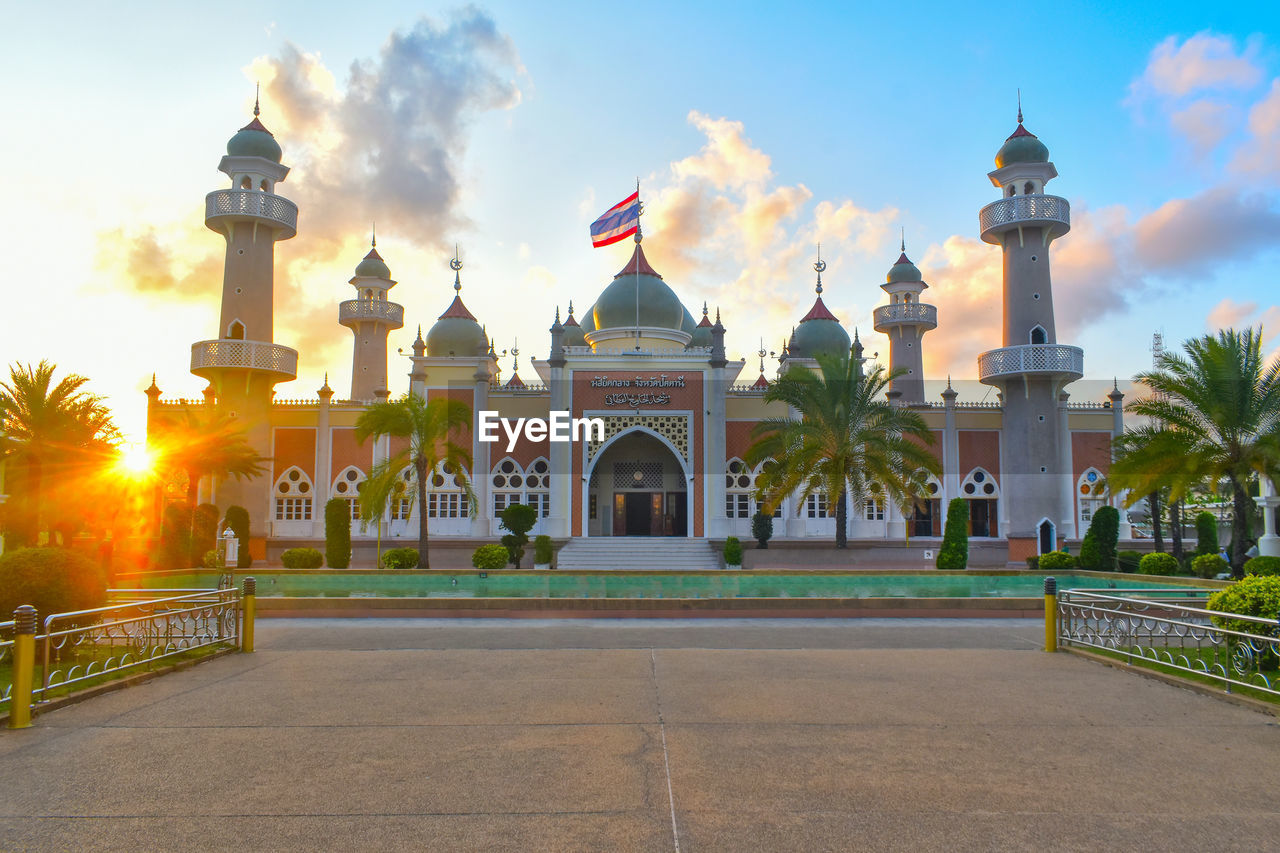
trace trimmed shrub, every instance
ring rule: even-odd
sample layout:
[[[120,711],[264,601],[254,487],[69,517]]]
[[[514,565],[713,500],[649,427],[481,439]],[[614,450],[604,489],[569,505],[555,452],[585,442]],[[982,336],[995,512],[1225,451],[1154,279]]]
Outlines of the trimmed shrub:
[[[963,570],[967,568],[968,548],[969,505],[966,499],[957,497],[949,502],[943,542],[937,556],[935,564],[937,569],[946,570]]]
[[[741,566],[743,558],[743,550],[740,541],[737,537],[730,536],[726,540],[723,551],[723,554],[726,566]]]
[[[8,552],[0,558],[0,619],[8,621],[17,607],[26,604],[36,608],[38,619],[42,621],[48,615],[98,608],[106,605],[107,576],[99,563],[71,548],[24,548]]]
[[[1202,554],[1193,558],[1191,562],[1192,570],[1197,577],[1207,579],[1215,578],[1220,573],[1229,572],[1229,563],[1214,552],[1213,554]]]
[[[473,567],[483,570],[501,570],[506,566],[510,558],[510,554],[508,548],[502,545],[491,544],[479,547],[473,552],[472,559]]]
[[[509,505],[501,511],[501,527],[510,533],[501,537],[501,543],[509,551],[509,560],[514,567],[519,570],[525,547],[529,540],[527,534],[537,521],[537,512],[530,506],[518,503]]]
[[[1039,569],[1039,561],[1040,559],[1038,555],[1034,555],[1026,558],[1028,569],[1034,571]]]
[[[191,554],[191,516],[185,504],[171,503],[164,507],[161,518],[160,551],[159,558],[162,569],[180,569],[192,567]]]
[[[1280,611],[1280,576],[1249,576],[1210,596],[1207,609],[1221,612],[1251,616],[1274,621]],[[1214,616],[1211,620],[1220,628],[1256,634],[1275,634],[1267,625]]]
[[[325,504],[325,559],[330,568],[344,569],[349,567],[351,554],[351,521],[350,506],[346,499],[334,497]]]
[[[1280,557],[1272,556],[1257,556],[1246,561],[1243,568],[1246,575],[1265,576],[1280,575]]]
[[[220,519],[220,513],[217,506],[207,503],[196,506],[192,518],[191,546],[191,565],[199,565],[207,551],[216,549],[217,545],[218,524]]]
[[[202,559],[202,564],[205,569],[218,569],[222,568],[218,550],[210,550],[206,551]]]
[[[1217,555],[1219,551],[1218,532],[1218,526],[1216,517],[1208,511],[1202,511],[1196,515],[1194,521],[1197,534],[1197,540],[1196,555]]]
[[[1039,555],[1038,568],[1044,571],[1059,571],[1075,569],[1077,565],[1076,557],[1064,551],[1052,551]]]
[[[752,536],[757,542],[758,547],[761,549],[768,549],[768,542],[771,538],[773,534],[773,516],[760,511],[757,511],[752,518],[751,530]]]
[[[1116,546],[1118,538],[1119,518],[1118,511],[1113,507],[1105,506],[1096,510],[1081,545],[1079,563],[1081,568],[1100,571],[1115,571],[1117,563]]]
[[[250,537],[250,519],[246,509],[239,506],[232,506],[227,509],[224,519],[224,525],[232,529],[238,541],[238,553],[237,568],[249,568],[252,564],[252,558],[249,547]]]
[[[1119,571],[1129,573],[1133,573],[1137,571],[1142,555],[1139,551],[1128,550],[1117,552],[1117,566]]]
[[[548,565],[552,562],[553,554],[553,547],[551,538],[547,535],[539,535],[534,539],[535,559],[535,564]]]
[[[383,552],[381,560],[381,568],[394,569],[414,569],[418,564],[419,555],[417,549],[409,547],[389,549]]]
[[[1143,556],[1139,561],[1138,572],[1142,574],[1151,575],[1172,576],[1177,574],[1179,567],[1177,560],[1170,554],[1155,552]]]
[[[319,550],[312,548],[292,548],[284,551],[281,556],[282,565],[286,568],[293,569],[313,569],[320,568],[323,564],[323,556]]]

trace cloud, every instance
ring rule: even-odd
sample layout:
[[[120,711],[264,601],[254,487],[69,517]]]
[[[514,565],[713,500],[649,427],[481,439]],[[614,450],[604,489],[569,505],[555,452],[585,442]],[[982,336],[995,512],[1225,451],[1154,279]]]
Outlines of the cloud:
[[[1238,303],[1229,297],[1221,300],[1209,313],[1206,318],[1206,329],[1211,332],[1221,329],[1236,327],[1240,325],[1257,310],[1257,302],[1251,302]]]
[[[1203,158],[1213,151],[1232,130],[1233,110],[1228,104],[1206,99],[1193,102],[1185,108],[1174,112],[1170,116],[1170,123],[1177,132],[1189,141],[1197,158]]]
[[[1247,89],[1257,84],[1263,75],[1258,60],[1259,44],[1252,40],[1242,52],[1237,52],[1234,39],[1202,31],[1179,44],[1177,36],[1169,36],[1153,49],[1144,72],[1130,87],[1131,98],[1137,100],[1148,93],[1163,97],[1181,98],[1198,91],[1215,90]]]
[[[223,267],[222,251],[208,241],[203,230],[147,226],[139,230],[114,229],[101,233],[98,238],[96,264],[98,268],[113,274],[112,287],[121,282],[136,292],[152,297],[205,301],[216,297],[221,291]]]
[[[1171,200],[1141,219],[1134,228],[1135,248],[1139,261],[1153,272],[1176,277],[1197,276],[1221,265],[1248,258],[1280,240],[1280,212],[1273,197],[1266,194],[1227,186],[1215,186],[1191,198]]]
[[[924,301],[937,306],[940,329],[926,337],[923,347],[923,366],[926,376],[937,377],[948,373],[966,377],[976,374],[977,354],[999,346],[1003,336],[1002,321],[1002,265],[1000,249],[968,236],[952,235],[939,245],[929,246],[919,264],[923,277],[931,286],[923,295]]]
[[[1273,182],[1280,178],[1280,78],[1273,80],[1269,92],[1250,109],[1248,121],[1249,138],[1239,149],[1231,165],[1233,170],[1255,176],[1269,177]]]

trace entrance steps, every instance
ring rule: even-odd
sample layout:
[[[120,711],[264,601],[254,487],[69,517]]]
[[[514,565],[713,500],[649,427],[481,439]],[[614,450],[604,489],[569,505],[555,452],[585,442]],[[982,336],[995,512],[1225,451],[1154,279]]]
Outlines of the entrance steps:
[[[593,537],[571,539],[556,555],[555,568],[562,570],[700,571],[721,569],[719,556],[708,540],[677,537]]]

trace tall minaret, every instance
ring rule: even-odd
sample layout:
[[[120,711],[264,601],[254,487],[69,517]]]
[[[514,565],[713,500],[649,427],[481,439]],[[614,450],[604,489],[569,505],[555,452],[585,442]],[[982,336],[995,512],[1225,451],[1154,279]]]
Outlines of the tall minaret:
[[[192,344],[191,372],[208,380],[220,411],[237,419],[255,450],[270,456],[269,408],[275,384],[296,378],[298,352],[273,343],[273,304],[274,242],[296,236],[297,205],[274,193],[276,183],[284,180],[290,169],[281,164],[282,149],[258,118],[260,110],[255,98],[254,118],[231,138],[218,168],[230,178],[231,186],[206,195],[206,226],[226,238],[224,277],[218,338]],[[270,489],[267,476],[247,481],[227,481],[217,487],[216,503],[223,508],[233,503],[245,506],[254,520],[266,516]],[[255,537],[266,532],[254,530]]]
[[[357,299],[343,301],[339,307],[339,323],[351,329],[354,336],[351,400],[374,400],[379,391],[387,392],[387,340],[389,331],[403,327],[403,306],[387,300],[387,293],[396,283],[390,276],[390,270],[377,251],[375,235],[370,251],[355,269],[355,276],[348,281],[357,290]]]
[[[889,295],[890,304],[876,308],[873,313],[874,330],[886,334],[890,343],[890,370],[902,368],[907,372],[892,381],[889,396],[905,403],[924,403],[924,379],[922,365],[922,334],[937,327],[937,309],[920,301],[921,292],[928,286],[922,279],[921,272],[905,255],[905,238],[903,238],[900,257],[888,272],[885,283],[880,286]]]
[[[1063,415],[1065,386],[1083,375],[1082,349],[1056,343],[1049,258],[1050,243],[1070,230],[1069,204],[1063,198],[1044,194],[1044,186],[1058,174],[1045,145],[1025,128],[1020,107],[1017,127],[998,152],[990,178],[1003,197],[980,211],[981,238],[1002,248],[1003,257],[1003,347],[980,354],[978,361],[979,380],[1001,389],[1003,404],[1001,501],[1001,533],[1008,538],[1011,562],[1059,547],[1061,538],[1074,535],[1070,438]]]

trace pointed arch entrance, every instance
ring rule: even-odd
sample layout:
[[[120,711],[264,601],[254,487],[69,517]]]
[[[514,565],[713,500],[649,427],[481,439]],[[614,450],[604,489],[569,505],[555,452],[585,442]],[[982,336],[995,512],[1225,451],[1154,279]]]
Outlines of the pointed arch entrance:
[[[586,468],[586,487],[583,494],[588,524],[585,531],[588,536],[660,536],[691,537],[693,533],[693,515],[689,502],[691,479],[686,462],[667,438],[645,427],[636,426],[614,435],[596,452]]]

